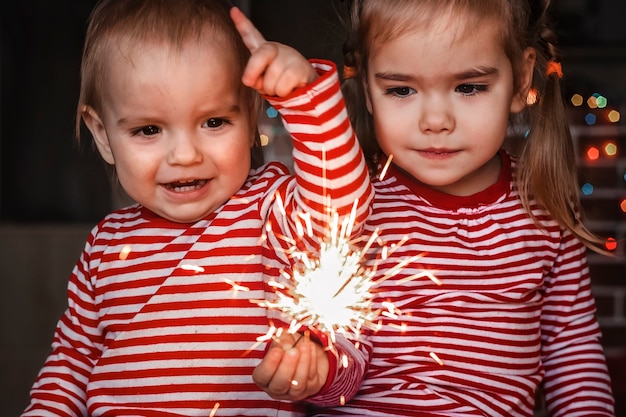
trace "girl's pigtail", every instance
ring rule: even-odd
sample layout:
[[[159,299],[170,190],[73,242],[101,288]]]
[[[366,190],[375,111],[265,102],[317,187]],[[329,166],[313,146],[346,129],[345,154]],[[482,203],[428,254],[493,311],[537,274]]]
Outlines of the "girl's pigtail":
[[[553,31],[544,26],[540,30],[540,40],[535,76],[543,87],[537,103],[529,108],[531,115],[530,132],[523,146],[519,160],[519,189],[522,200],[528,212],[532,213],[529,206],[532,197],[537,201],[565,228],[570,230],[591,249],[598,252],[607,253],[603,248],[604,241],[586,228],[582,222],[577,169],[575,152],[565,105],[562,96],[560,83],[563,73]],[[545,20],[545,16],[541,16],[540,21]]]
[[[376,175],[380,148],[374,134],[372,118],[367,109],[365,91],[366,76],[364,59],[358,51],[358,31],[360,14],[360,0],[353,0],[349,2],[345,18],[344,27],[348,28],[347,38],[343,48],[344,65],[342,76],[342,91],[351,122],[360,144],[371,175]]]

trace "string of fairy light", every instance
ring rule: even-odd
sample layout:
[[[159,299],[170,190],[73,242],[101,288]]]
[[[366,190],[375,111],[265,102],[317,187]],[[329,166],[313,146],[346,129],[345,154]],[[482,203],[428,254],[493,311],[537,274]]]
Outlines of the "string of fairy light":
[[[576,132],[576,126],[582,126],[579,130],[586,132],[577,138],[579,164],[584,170],[603,169],[607,172],[603,175],[595,175],[581,179],[580,188],[582,199],[607,200],[609,210],[615,213],[614,217],[626,219],[626,159],[621,152],[621,148],[624,144],[624,130],[620,128],[621,114],[618,108],[614,107],[606,96],[597,92],[585,96],[579,93],[573,93],[569,99],[570,120]],[[616,251],[620,240],[626,236],[609,236],[605,244],[605,248],[610,251]],[[616,229],[613,233],[620,233]]]

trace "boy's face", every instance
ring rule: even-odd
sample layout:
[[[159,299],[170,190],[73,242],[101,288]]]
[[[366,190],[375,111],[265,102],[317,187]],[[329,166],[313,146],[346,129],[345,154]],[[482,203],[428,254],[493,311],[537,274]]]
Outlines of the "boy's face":
[[[249,110],[233,57],[214,42],[187,42],[182,50],[174,51],[162,45],[147,45],[120,52],[112,48],[100,115],[89,109],[85,115],[85,122],[92,132],[101,155],[109,163],[114,165],[121,185],[131,198],[162,217],[177,222],[195,222],[217,209],[239,190],[249,173],[252,138]]]

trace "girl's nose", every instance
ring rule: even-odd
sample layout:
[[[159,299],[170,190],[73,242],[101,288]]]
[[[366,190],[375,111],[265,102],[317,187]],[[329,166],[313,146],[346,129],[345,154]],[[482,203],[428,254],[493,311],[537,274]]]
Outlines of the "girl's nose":
[[[419,126],[421,131],[425,133],[434,133],[449,132],[454,130],[455,124],[453,113],[450,103],[440,98],[431,98],[423,102],[420,112]]]

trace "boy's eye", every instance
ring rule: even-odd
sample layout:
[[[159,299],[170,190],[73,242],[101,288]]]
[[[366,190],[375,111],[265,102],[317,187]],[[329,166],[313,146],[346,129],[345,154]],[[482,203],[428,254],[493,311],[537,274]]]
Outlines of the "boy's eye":
[[[147,126],[141,127],[138,131],[138,133],[140,133],[145,136],[150,136],[158,134],[161,132],[160,128],[154,125],[149,125]]]
[[[479,84],[462,84],[458,86],[457,86],[455,90],[456,91],[464,95],[468,95],[468,96],[477,94],[481,92],[487,91],[488,88],[487,85]]]
[[[398,97],[405,97],[415,93],[415,89],[408,87],[393,87],[395,88],[391,88],[387,89],[386,94],[391,95]]]

